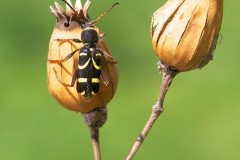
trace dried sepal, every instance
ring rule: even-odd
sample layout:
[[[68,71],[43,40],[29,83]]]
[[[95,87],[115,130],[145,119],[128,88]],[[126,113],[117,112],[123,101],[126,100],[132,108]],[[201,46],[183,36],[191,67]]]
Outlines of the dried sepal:
[[[75,10],[79,13],[79,12],[82,8],[82,5],[81,0],[76,0],[75,6]]]
[[[87,17],[88,15],[87,16],[88,12],[88,9],[91,3],[91,1],[89,0],[87,0],[84,5],[82,11],[83,9],[84,16]]]
[[[223,0],[170,0],[165,4],[153,14],[151,26],[151,32],[153,49],[159,57],[162,62],[163,63],[176,69],[180,71],[186,71],[202,67],[208,63],[212,58],[216,45],[218,36],[220,31],[222,21],[223,7]]]
[[[67,15],[71,15],[75,13],[74,12],[66,3],[66,13]],[[66,0],[67,3],[71,6],[73,6],[71,0]]]
[[[105,76],[107,81],[101,80],[100,84],[100,88],[98,94],[90,98],[86,98],[77,93],[76,86],[72,87],[68,87],[59,82],[59,80],[67,84],[71,84],[72,76],[77,68],[78,58],[78,54],[75,54],[72,58],[60,64],[54,63],[48,61],[47,65],[48,87],[51,94],[59,103],[66,108],[74,111],[81,112],[88,112],[98,107],[105,106],[113,97],[116,91],[117,86],[118,82],[118,73],[116,63],[110,62],[103,58],[101,64],[101,69]],[[78,0],[75,5],[76,12],[69,11],[67,12],[62,9],[59,4],[55,3],[56,9],[50,7],[52,13],[57,19],[57,21],[52,34],[49,45],[48,58],[50,60],[60,60],[66,57],[70,53],[75,50],[82,47],[82,43],[75,43],[68,39],[81,39],[81,34],[82,30],[81,26],[85,20],[89,20],[87,12],[90,4],[90,0],[86,1],[86,2],[83,8],[80,0]],[[97,45],[97,47],[104,51],[110,55],[112,55],[103,39]],[[88,17],[83,17],[85,15]],[[98,30],[99,34],[101,32]],[[85,10],[82,9],[85,7]]]

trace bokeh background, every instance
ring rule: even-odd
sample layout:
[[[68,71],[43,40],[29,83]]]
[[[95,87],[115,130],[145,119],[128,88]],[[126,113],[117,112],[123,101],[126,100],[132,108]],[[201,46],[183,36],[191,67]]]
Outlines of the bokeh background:
[[[49,7],[55,1],[49,0],[34,1],[20,0],[1,0],[0,5],[0,91],[0,160],[88,160],[93,159],[88,129],[85,125],[80,114],[64,109],[52,98],[48,92],[46,80],[46,63],[49,40],[56,20],[50,12]],[[203,69],[180,74],[175,79],[165,99],[165,111],[158,120],[145,142],[136,155],[135,160],[154,160],[158,159],[171,160],[238,160],[240,156],[240,73],[239,69],[240,51],[240,23],[239,19],[240,1],[228,0],[224,2],[224,15],[220,41],[217,46],[214,59]],[[149,1],[141,0],[135,1],[119,0],[120,5],[96,24],[106,33],[106,39],[115,57],[119,63],[120,83],[115,97],[108,107],[109,111],[108,121],[101,130],[101,142],[102,156],[104,160],[119,160],[124,159],[136,138],[149,116],[151,109],[157,98],[161,79],[156,67],[157,58],[152,50],[150,41],[149,28],[152,13],[163,4],[166,0],[155,0]],[[90,12],[91,17],[97,17],[116,1],[110,0],[93,0]]]

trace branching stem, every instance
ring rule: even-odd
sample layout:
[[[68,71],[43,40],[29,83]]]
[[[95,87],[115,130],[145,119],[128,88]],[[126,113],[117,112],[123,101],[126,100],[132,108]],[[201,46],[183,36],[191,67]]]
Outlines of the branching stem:
[[[158,64],[158,69],[161,71],[162,75],[162,82],[160,90],[160,95],[157,101],[153,107],[152,110],[152,112],[148,120],[140,134],[134,144],[126,159],[124,160],[132,160],[136,153],[147,136],[153,125],[159,116],[163,111],[164,110],[163,105],[166,93],[167,93],[168,89],[170,86],[173,79],[178,72],[178,71],[171,69],[170,67],[166,66],[159,61]]]

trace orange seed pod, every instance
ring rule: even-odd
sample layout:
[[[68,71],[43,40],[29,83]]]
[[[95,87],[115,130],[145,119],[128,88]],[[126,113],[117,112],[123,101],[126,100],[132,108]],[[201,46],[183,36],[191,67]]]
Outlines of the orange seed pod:
[[[151,29],[152,42],[153,48],[162,63],[171,67],[179,71],[186,71],[194,69],[203,67],[212,59],[213,53],[215,49],[218,37],[221,27],[223,11],[223,0],[168,0],[165,4],[154,13],[152,18]]]
[[[54,98],[64,107],[73,111],[81,112],[85,113],[93,110],[98,107],[105,107],[108,102],[112,99],[116,91],[117,86],[118,82],[118,72],[116,67],[116,63],[110,62],[104,58],[102,58],[101,63],[101,71],[105,76],[107,80],[105,81],[101,80],[100,83],[99,91],[96,95],[92,97],[86,98],[80,95],[76,90],[76,84],[72,87],[64,86],[60,81],[67,84],[71,84],[72,79],[73,75],[76,70],[78,63],[78,54],[76,53],[73,57],[65,61],[60,64],[49,61],[47,63],[47,69],[48,85],[49,91]],[[70,39],[81,39],[81,35],[82,29],[80,25],[80,22],[84,21],[85,17],[89,19],[88,13],[88,9],[91,1],[87,0],[83,7],[81,1],[77,0],[75,7],[75,13],[67,4],[66,11],[57,3],[55,2],[56,9],[50,6],[51,11],[56,18],[57,18],[57,22],[55,26],[49,43],[48,60],[62,60],[73,51],[82,47],[82,43],[75,43]],[[105,42],[102,39],[96,46],[110,55],[111,55],[109,50]],[[72,5],[70,0],[67,0],[68,3]],[[100,33],[99,29],[96,29],[99,35]]]

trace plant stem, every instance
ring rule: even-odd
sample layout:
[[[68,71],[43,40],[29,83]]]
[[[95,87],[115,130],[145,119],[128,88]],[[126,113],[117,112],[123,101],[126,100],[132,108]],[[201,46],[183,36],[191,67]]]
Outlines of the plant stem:
[[[160,91],[160,95],[157,101],[153,107],[152,110],[152,112],[148,120],[140,134],[134,144],[126,159],[124,160],[132,160],[136,153],[147,136],[155,122],[159,116],[163,111],[164,110],[163,105],[166,93],[167,93],[168,89],[170,86],[173,79],[178,72],[179,71],[174,70],[167,66],[166,66],[159,61],[158,64],[158,68],[162,74],[162,81]]]
[[[89,128],[91,139],[93,149],[94,159],[95,160],[101,160],[100,144],[99,141],[99,128],[103,126],[107,119],[107,109],[104,105],[104,107],[100,107],[96,108],[93,110],[87,113],[82,113],[85,123]]]
[[[100,144],[99,141],[99,129],[96,129],[92,127],[89,127],[91,138],[92,145],[93,149],[94,159],[97,160],[101,160]]]

